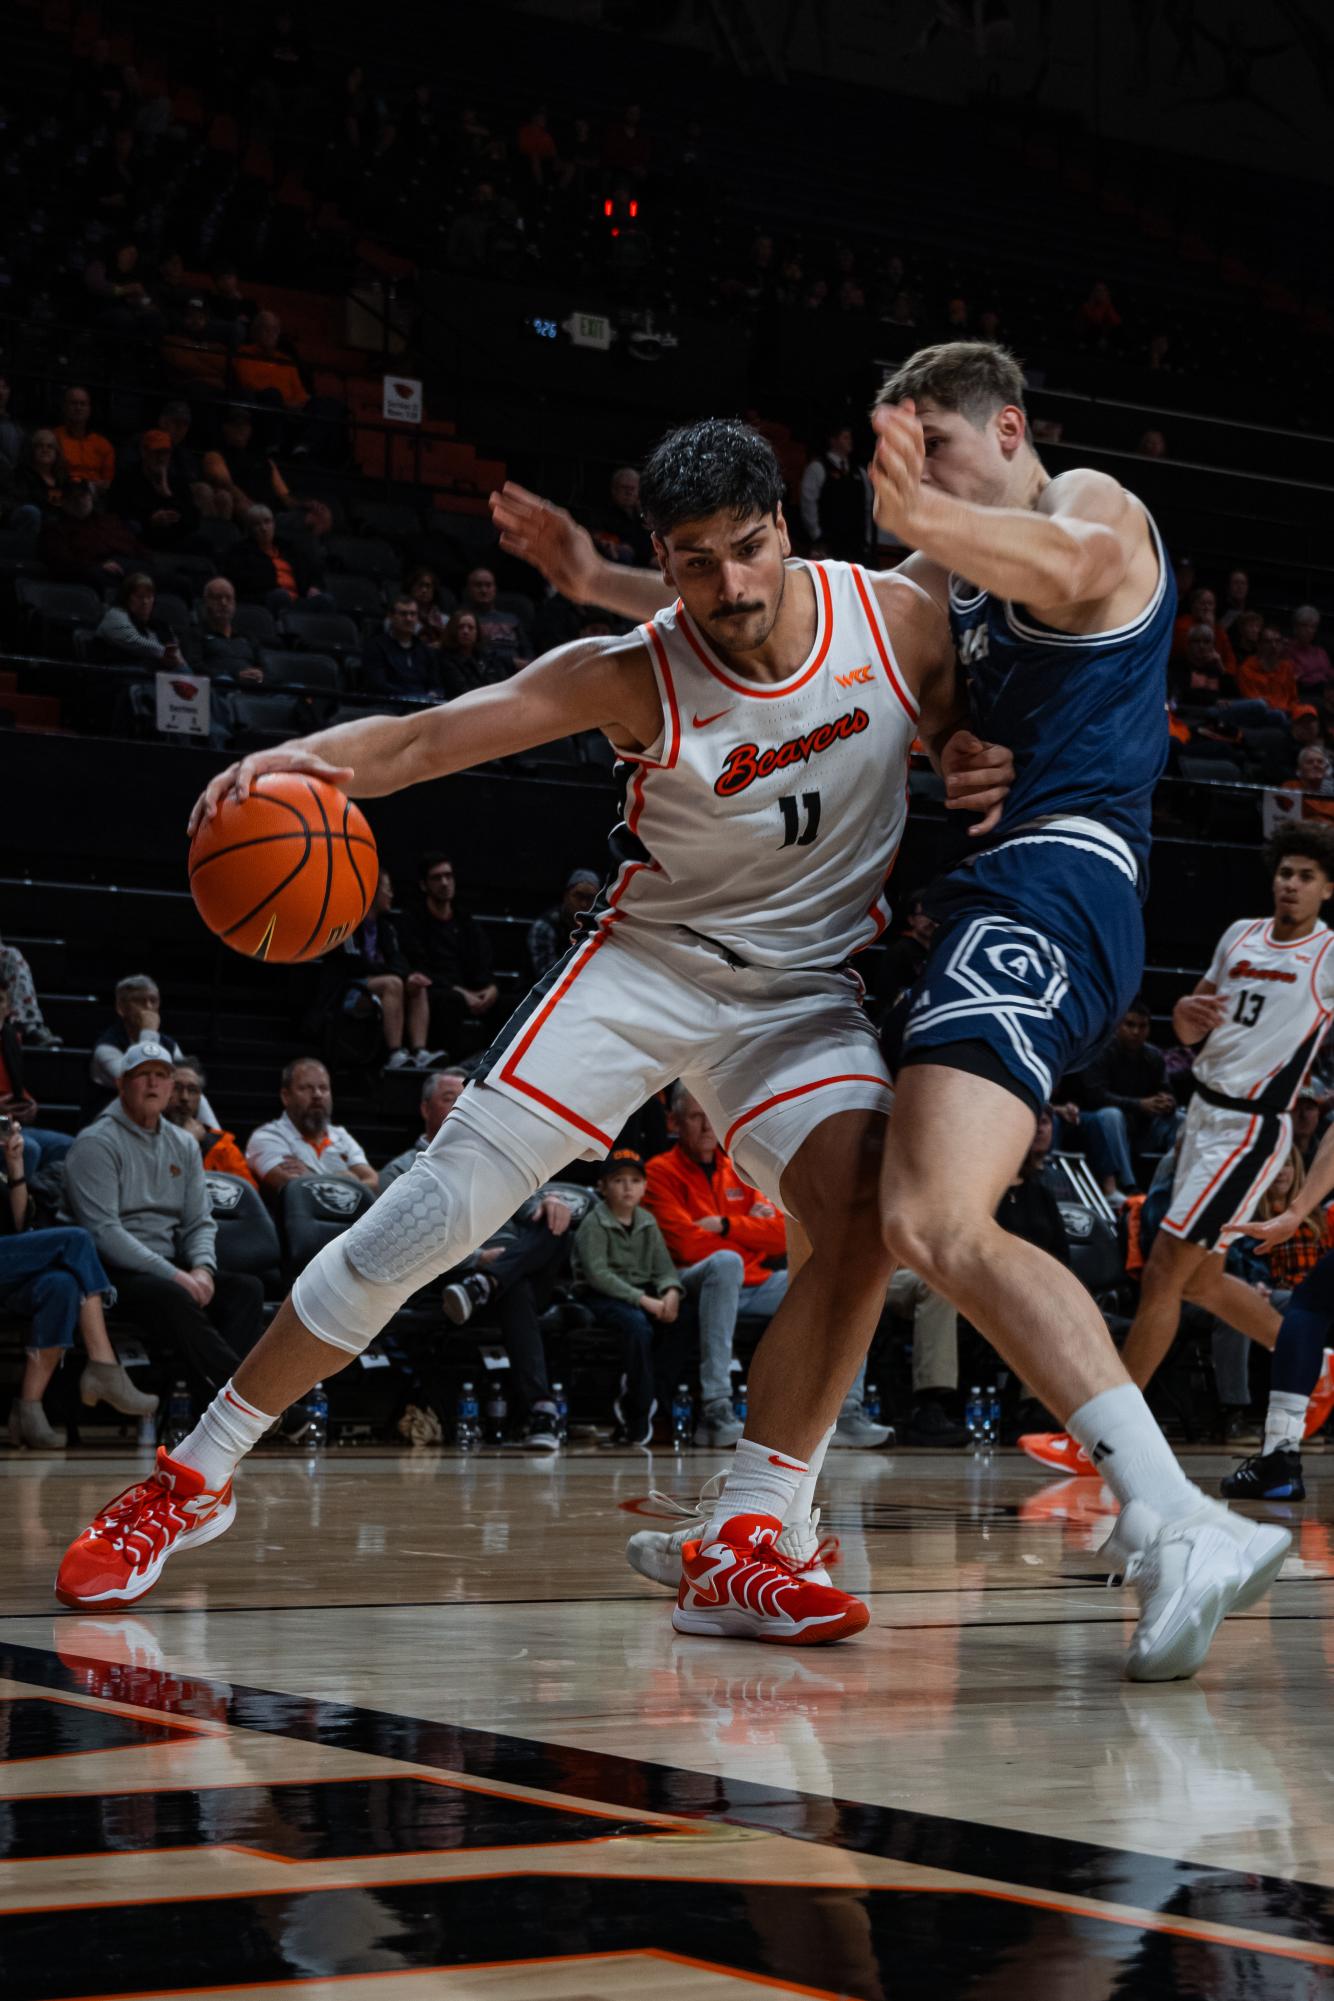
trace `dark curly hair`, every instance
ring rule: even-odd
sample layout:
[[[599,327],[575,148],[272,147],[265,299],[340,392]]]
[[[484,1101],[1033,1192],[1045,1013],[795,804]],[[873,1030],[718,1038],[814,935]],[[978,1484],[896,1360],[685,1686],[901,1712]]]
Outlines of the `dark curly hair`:
[[[1334,829],[1317,822],[1301,822],[1280,827],[1266,844],[1263,855],[1267,871],[1271,876],[1284,858],[1296,856],[1311,860],[1334,884]]]
[[[662,538],[684,523],[726,512],[738,521],[757,515],[775,516],[784,496],[784,479],[772,446],[759,432],[737,419],[709,418],[669,432],[651,452],[641,472],[640,497],[644,522],[652,532]]]

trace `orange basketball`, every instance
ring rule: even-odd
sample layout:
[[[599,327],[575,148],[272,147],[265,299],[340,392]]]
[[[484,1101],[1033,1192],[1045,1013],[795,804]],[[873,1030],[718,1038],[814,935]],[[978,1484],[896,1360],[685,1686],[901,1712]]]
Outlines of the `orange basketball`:
[[[361,810],[330,783],[304,774],[276,772],[260,775],[247,799],[225,798],[214,817],[197,830],[190,847],[189,878],[194,901],[205,923],[229,947],[249,957],[278,962],[312,960],[341,943],[361,922],[377,888],[378,862],[375,839]]]

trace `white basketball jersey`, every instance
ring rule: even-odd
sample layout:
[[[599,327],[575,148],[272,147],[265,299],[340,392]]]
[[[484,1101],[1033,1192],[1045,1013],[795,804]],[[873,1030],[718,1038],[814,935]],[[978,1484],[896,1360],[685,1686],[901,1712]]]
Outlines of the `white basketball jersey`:
[[[680,601],[639,630],[654,666],[665,718],[662,736],[646,753],[633,759],[624,822],[613,837],[613,857],[621,865],[608,894],[611,906],[642,923],[682,926],[715,941],[749,964],[785,969],[834,967],[881,935],[889,918],[884,891],[906,821],[906,762],[916,734],[918,706],[896,663],[892,642],[865,571],[845,563],[791,563],[788,589],[804,569],[816,594],[816,632],[809,657],[782,683],[749,682],[721,659]]]
[[[1289,1111],[1309,1071],[1334,1009],[1334,933],[1322,922],[1305,938],[1280,943],[1273,938],[1270,919],[1241,920],[1223,933],[1206,976],[1230,1005],[1224,1023],[1211,1031],[1194,1066],[1194,1077],[1218,1093],[1265,1111]]]

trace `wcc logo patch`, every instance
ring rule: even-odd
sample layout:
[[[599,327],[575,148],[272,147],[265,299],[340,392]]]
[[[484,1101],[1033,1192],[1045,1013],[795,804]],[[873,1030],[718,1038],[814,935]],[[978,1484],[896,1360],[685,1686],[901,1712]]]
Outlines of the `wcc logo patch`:
[[[756,743],[741,743],[730,751],[713,789],[718,797],[729,797],[744,791],[757,780],[794,765],[807,763],[839,742],[848,740],[869,728],[870,717],[858,706],[852,711],[797,738],[789,739],[774,747],[761,748]]]

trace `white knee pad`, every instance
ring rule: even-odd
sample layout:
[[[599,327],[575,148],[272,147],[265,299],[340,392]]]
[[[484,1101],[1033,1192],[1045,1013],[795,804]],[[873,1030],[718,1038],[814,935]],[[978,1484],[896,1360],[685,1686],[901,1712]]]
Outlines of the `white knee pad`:
[[[346,1353],[359,1354],[416,1291],[467,1257],[498,1230],[548,1177],[567,1164],[575,1149],[567,1134],[497,1092],[471,1086],[442,1127],[435,1141],[349,1230],[325,1246],[298,1277],[291,1297],[298,1316],[311,1334]]]

